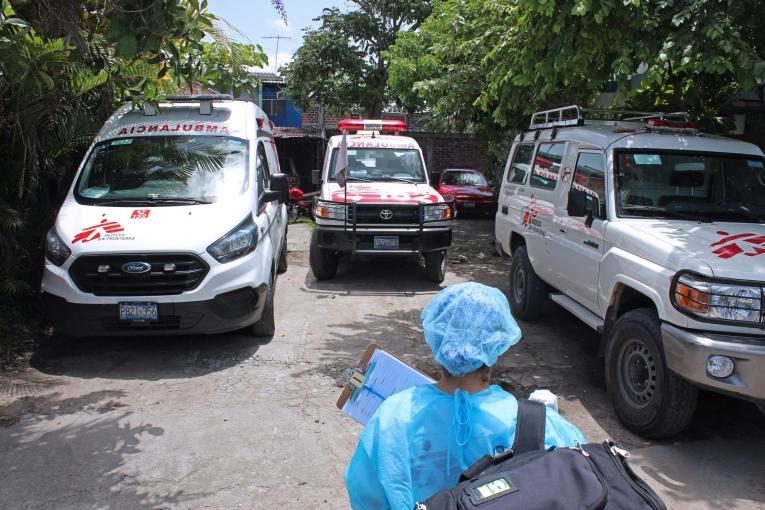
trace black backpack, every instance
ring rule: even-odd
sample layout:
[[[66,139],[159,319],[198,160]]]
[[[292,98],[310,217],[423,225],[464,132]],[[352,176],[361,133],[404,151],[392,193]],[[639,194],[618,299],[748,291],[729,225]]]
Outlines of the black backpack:
[[[495,452],[494,456],[484,456],[463,473],[458,486],[440,491],[425,501],[415,505],[415,510],[566,510],[572,509],[641,510],[666,510],[666,506],[653,490],[632,471],[627,462],[630,454],[610,441],[578,445],[574,448],[552,448],[546,451],[544,445],[546,414],[544,405],[536,401],[519,400],[518,418],[514,443],[510,450]]]

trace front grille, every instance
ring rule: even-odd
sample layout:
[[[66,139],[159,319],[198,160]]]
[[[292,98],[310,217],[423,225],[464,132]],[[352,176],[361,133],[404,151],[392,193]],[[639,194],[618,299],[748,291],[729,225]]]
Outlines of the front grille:
[[[69,269],[70,275],[80,290],[100,296],[139,296],[172,295],[195,289],[201,282],[209,270],[209,266],[197,256],[192,254],[105,254],[103,255],[85,255],[78,257]],[[121,266],[130,262],[144,262],[150,264],[151,268],[147,273],[135,274],[124,272]],[[174,269],[166,269],[166,265],[174,265]]]
[[[356,224],[396,224],[419,225],[420,221],[420,208],[416,205],[356,205]],[[393,215],[388,219],[384,219],[380,213],[385,210],[390,211]],[[348,211],[348,215],[351,220],[353,219],[353,206],[349,206]]]

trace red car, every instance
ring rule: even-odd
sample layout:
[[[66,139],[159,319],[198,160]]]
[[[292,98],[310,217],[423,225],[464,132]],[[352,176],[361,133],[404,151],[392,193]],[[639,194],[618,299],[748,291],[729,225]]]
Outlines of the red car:
[[[455,197],[457,210],[468,213],[473,212],[489,214],[497,213],[497,200],[493,191],[489,186],[485,177],[478,170],[462,168],[447,168],[440,174],[436,189],[442,195],[450,195]]]

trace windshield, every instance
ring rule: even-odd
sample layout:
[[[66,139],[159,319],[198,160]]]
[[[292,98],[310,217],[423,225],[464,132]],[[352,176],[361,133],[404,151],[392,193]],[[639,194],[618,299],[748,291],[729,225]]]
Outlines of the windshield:
[[[188,136],[164,137],[125,138],[104,141],[95,146],[86,163],[75,188],[75,195],[79,202],[97,204],[132,205],[137,202],[164,202],[171,205],[182,203],[208,203],[217,202],[242,194],[247,188],[248,180],[247,163],[248,159],[247,142],[236,138],[212,136]]]
[[[415,149],[367,148],[349,148],[347,152],[348,156],[348,180],[373,181],[384,181],[425,182],[425,174],[421,157],[419,151]],[[335,174],[335,166],[338,152],[337,148],[333,149],[329,170],[330,181],[336,181]]]
[[[635,217],[681,217],[697,219],[701,221],[731,221],[760,222],[765,221],[765,160],[759,156],[736,155],[671,151],[632,152],[622,151],[616,153],[617,195],[618,211],[620,216]]]
[[[467,171],[449,171],[444,174],[441,184],[445,185],[468,186],[486,186],[487,182],[483,175],[475,172]]]

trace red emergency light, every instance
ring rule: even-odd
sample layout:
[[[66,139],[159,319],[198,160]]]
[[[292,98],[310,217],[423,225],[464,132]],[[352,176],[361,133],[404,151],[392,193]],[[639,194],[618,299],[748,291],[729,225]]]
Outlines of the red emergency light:
[[[648,125],[654,127],[682,128],[689,129],[696,129],[696,124],[692,122],[684,121],[678,121],[655,119],[648,120]]]
[[[361,131],[394,132],[396,133],[406,131],[407,126],[405,122],[400,120],[384,120],[362,119],[343,119],[338,122],[338,128],[343,131]]]

